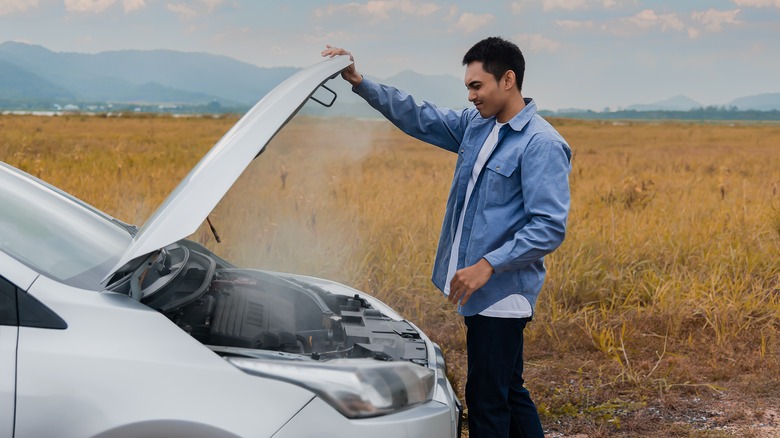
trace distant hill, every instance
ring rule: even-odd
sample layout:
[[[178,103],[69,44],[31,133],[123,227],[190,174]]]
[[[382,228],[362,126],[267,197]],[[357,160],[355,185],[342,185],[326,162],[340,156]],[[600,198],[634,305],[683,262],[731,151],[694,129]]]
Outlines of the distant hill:
[[[251,105],[284,79],[295,72],[297,68],[261,68],[226,57],[200,53],[188,53],[165,50],[104,52],[96,54],[56,53],[39,46],[13,42],[0,43],[0,62],[15,67],[17,73],[25,71],[42,79],[41,84],[49,83],[34,94],[39,97],[60,98],[64,96],[85,101],[125,102],[129,101],[203,103],[218,99],[229,104]],[[0,89],[11,86],[5,77],[0,76]]]
[[[631,105],[625,108],[626,110],[645,111],[687,111],[704,106],[694,100],[682,95],[678,95],[671,98],[648,104],[639,104]]]
[[[259,67],[224,56],[163,50],[140,51],[136,50],[112,51],[91,54],[54,52],[40,46],[14,42],[0,43],[0,99],[5,98],[40,100],[123,103],[171,103],[202,104],[217,100],[225,106],[250,107],[274,87],[300,69],[296,67]],[[405,90],[419,99],[431,100],[441,106],[460,108],[468,105],[461,81],[453,76],[442,75],[432,76],[405,71],[382,81]],[[339,102],[328,114],[351,115],[372,117],[378,114],[353,93],[346,82],[338,80],[328,83],[339,93]],[[306,106],[309,113],[322,112],[315,107]]]
[[[757,95],[738,98],[731,101],[726,105],[729,107],[733,106],[741,110],[757,110],[761,111],[780,110],[780,93],[766,93]]]
[[[73,95],[63,88],[52,84],[41,77],[31,72],[6,61],[0,60],[0,100],[17,100],[26,99],[39,100],[52,98],[57,99],[64,99],[73,98]]]

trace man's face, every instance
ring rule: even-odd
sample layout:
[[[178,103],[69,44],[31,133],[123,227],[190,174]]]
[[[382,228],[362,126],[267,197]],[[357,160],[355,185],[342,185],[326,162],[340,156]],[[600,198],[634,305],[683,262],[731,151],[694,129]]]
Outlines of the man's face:
[[[473,103],[483,118],[489,118],[494,116],[500,112],[505,106],[509,96],[506,90],[503,89],[493,75],[484,70],[482,62],[475,61],[467,65],[465,75],[465,82],[468,92],[468,100]]]

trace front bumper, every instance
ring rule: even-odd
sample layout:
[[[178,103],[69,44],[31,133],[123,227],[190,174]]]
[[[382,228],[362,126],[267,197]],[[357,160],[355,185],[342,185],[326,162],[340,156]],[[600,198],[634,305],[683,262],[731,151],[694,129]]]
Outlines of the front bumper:
[[[280,438],[334,437],[347,438],[453,438],[458,436],[457,426],[453,426],[452,419],[453,406],[448,406],[436,401],[432,401],[394,414],[365,419],[351,420],[341,415],[319,398],[314,398],[293,418],[280,429],[272,438]]]
[[[298,438],[332,436],[343,438],[415,438],[419,437],[434,438],[460,438],[462,424],[462,405],[458,399],[447,377],[444,358],[439,346],[433,343],[436,359],[434,367],[436,374],[436,387],[431,401],[393,414],[364,419],[349,419],[338,413],[335,409],[319,398],[315,397],[275,434],[272,438]]]

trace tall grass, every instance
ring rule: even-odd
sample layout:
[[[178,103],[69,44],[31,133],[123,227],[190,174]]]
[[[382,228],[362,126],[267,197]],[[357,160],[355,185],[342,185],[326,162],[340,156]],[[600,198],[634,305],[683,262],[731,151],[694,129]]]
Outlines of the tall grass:
[[[608,434],[631,430],[638,434],[662,436],[677,426],[646,428],[632,419],[648,405],[662,408],[693,393],[699,397],[716,396],[726,391],[753,398],[765,397],[780,362],[780,208],[780,126],[772,125],[611,123],[553,120],[575,151],[571,176],[572,206],[566,243],[546,260],[549,273],[534,319],[527,331],[527,379],[547,426],[561,430]],[[217,243],[205,225],[192,237],[239,265],[325,276],[369,292],[399,310],[442,345],[450,365],[450,376],[461,393],[465,382],[464,326],[461,319],[429,282],[430,272],[454,162],[451,154],[409,139],[385,122],[333,119],[297,118],[280,133],[210,216],[224,242]],[[0,154],[4,160],[50,182],[121,219],[140,225],[235,119],[111,118],[67,116],[51,118],[0,116]]]

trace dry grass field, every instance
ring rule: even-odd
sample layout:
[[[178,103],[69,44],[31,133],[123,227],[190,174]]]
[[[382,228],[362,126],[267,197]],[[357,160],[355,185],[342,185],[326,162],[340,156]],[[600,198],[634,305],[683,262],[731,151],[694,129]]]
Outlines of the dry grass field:
[[[527,380],[550,436],[752,437],[780,436],[780,225],[780,125],[743,124],[631,123],[551,120],[573,146],[572,208],[566,242],[547,261],[549,273],[534,319],[527,331]],[[223,240],[217,244],[206,226],[191,237],[240,265],[328,277],[366,291],[389,303],[440,343],[448,359],[451,379],[461,395],[465,381],[464,325],[431,284],[429,276],[455,157],[406,137],[386,122],[339,119],[297,118],[277,136],[210,217]],[[0,121],[0,157],[7,162],[60,187],[120,219],[141,225],[203,154],[236,120],[231,118],[1,116]]]

